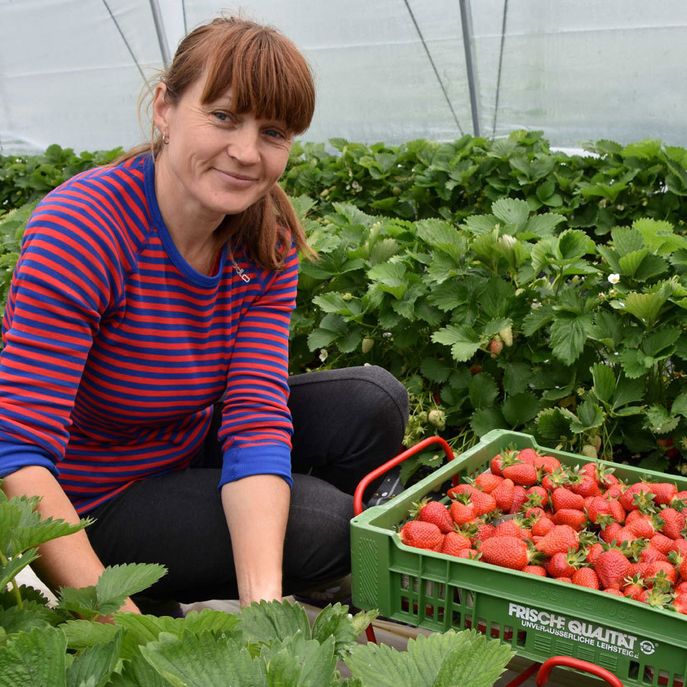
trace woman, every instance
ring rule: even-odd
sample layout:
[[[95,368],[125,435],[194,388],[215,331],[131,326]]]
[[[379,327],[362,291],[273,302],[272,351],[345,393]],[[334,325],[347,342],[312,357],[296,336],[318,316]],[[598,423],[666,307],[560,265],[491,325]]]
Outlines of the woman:
[[[348,522],[351,516],[351,493],[360,477],[399,449],[407,412],[407,398],[399,382],[379,368],[358,368],[287,377],[288,326],[295,299],[298,249],[307,253],[304,233],[277,182],[286,165],[292,137],[308,128],[314,110],[314,83],[305,60],[292,43],[273,29],[230,17],[199,27],[182,41],[171,66],[153,92],[154,140],[113,166],[89,171],[66,182],[43,200],[28,224],[5,313],[0,371],[0,473],[6,493],[40,495],[42,515],[73,521],[84,514],[96,521],[85,531],[43,545],[37,572],[51,587],[93,585],[106,565],[127,562],[161,562],[170,572],[146,594],[159,599],[239,598],[242,604],[274,598],[344,575],[349,569]],[[138,610],[129,599],[123,610]]]

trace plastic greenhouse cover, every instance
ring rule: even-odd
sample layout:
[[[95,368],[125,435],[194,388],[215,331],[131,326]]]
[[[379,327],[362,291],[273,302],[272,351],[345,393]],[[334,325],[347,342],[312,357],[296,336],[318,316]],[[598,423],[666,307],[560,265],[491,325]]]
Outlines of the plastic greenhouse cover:
[[[687,93],[683,65],[687,63],[687,3],[682,0],[649,3],[640,0],[314,0],[248,0],[235,7],[242,15],[276,26],[297,43],[314,67],[318,92],[317,117],[303,139],[321,142],[335,136],[357,141],[397,143],[416,138],[448,140],[473,131],[473,110],[480,134],[500,137],[517,128],[541,129],[554,146],[576,147],[589,140],[608,138],[622,142],[657,137],[670,144],[687,145]],[[172,53],[185,31],[218,15],[218,4],[202,0],[0,0],[0,153],[43,149],[52,142],[82,150],[130,146],[147,138],[147,119],[138,115],[138,100],[163,64],[164,51]],[[464,38],[465,31],[474,69],[468,73]],[[461,23],[461,5],[470,14],[465,26]],[[474,84],[475,98],[471,111],[469,83]]]

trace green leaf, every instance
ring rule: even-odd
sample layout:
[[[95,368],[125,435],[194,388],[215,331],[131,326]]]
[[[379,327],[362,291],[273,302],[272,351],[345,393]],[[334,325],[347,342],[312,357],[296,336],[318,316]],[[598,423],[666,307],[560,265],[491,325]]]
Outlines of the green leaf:
[[[267,680],[266,685],[270,687],[279,687],[284,684],[300,687],[331,687],[336,665],[336,658],[334,654],[334,638],[330,637],[321,644],[314,640],[307,640],[301,635],[297,635],[284,641],[280,647],[276,642],[262,649],[262,657],[267,667]]]
[[[470,419],[470,426],[473,431],[479,437],[483,436],[493,429],[502,429],[508,426],[499,408],[483,408],[474,412]]]
[[[540,408],[539,400],[531,393],[526,392],[511,396],[502,405],[502,412],[505,419],[510,425],[513,428],[523,425],[536,416]]]
[[[228,675],[234,684],[244,687],[265,687],[267,683],[264,662],[259,658],[253,658],[245,647],[235,640],[218,638],[208,634],[194,635],[190,634],[182,639],[163,632],[157,641],[151,642],[140,648],[141,653],[154,669],[174,687],[226,687]]]
[[[56,619],[52,611],[41,604],[23,599],[23,604],[21,608],[17,606],[10,606],[6,608],[0,608],[0,626],[8,635],[20,632],[26,632],[36,628],[43,628],[56,624]]]
[[[66,638],[60,630],[55,628],[38,628],[27,632],[22,632],[9,638],[0,651],[0,687],[66,687]]]
[[[587,398],[577,407],[577,420],[571,422],[571,430],[575,433],[583,433],[603,425],[605,418],[605,414],[600,406],[591,399]]]
[[[567,230],[558,236],[558,250],[560,258],[567,261],[582,257],[587,254],[593,254],[595,251],[595,244],[585,233],[579,230]]]
[[[262,601],[241,609],[241,627],[246,636],[256,641],[268,642],[274,639],[283,640],[295,634],[300,631],[306,639],[311,637],[311,630],[307,615],[301,605],[288,602]]]
[[[613,409],[616,411],[626,405],[643,402],[644,397],[645,385],[643,379],[631,379],[622,374],[617,381],[613,403]]]
[[[680,415],[687,418],[687,392],[683,392],[676,397],[673,401],[671,409],[671,415]]]
[[[552,213],[533,215],[528,221],[524,231],[543,238],[544,237],[553,235],[555,227],[566,220],[564,216]]]
[[[542,410],[537,416],[536,421],[537,437],[544,442],[555,444],[559,443],[563,438],[570,436],[572,423],[578,419],[572,413],[566,409],[555,407]]]
[[[386,263],[373,266],[368,272],[368,278],[373,282],[375,282],[380,289],[391,294],[397,299],[401,299],[405,293],[407,286],[406,273],[406,269],[404,265],[400,263]]]
[[[26,550],[22,555],[10,559],[6,564],[0,565],[0,588],[4,589],[17,575],[39,557],[37,549]]]
[[[93,687],[104,687],[107,683],[119,660],[119,651],[121,640],[121,631],[111,642],[90,647],[77,654],[67,672],[67,687],[79,687],[84,684]]]
[[[615,391],[616,382],[615,375],[610,367],[603,364],[597,363],[592,366],[591,370],[593,379],[593,392],[599,400],[605,403],[610,403]]]
[[[335,643],[334,652],[337,656],[341,656],[351,647],[355,644],[359,634],[349,618],[348,607],[336,602],[336,604],[325,607],[316,617],[312,629],[312,638],[322,644],[330,637],[333,637]]]
[[[503,376],[503,388],[505,393],[511,396],[524,392],[528,387],[532,373],[530,364],[516,362],[511,364],[510,362],[504,365]]]
[[[620,352],[619,357],[621,365],[626,376],[631,379],[637,379],[645,375],[653,363],[650,359],[646,365],[646,357],[641,351],[629,349],[626,349]]]
[[[420,369],[423,376],[429,380],[438,383],[442,383],[449,379],[452,368],[442,360],[434,358],[424,358],[421,362]]]
[[[642,351],[656,360],[667,358],[675,352],[674,345],[680,337],[682,332],[678,327],[662,327],[646,336],[642,342],[641,347]]]
[[[96,584],[95,589],[100,611],[103,615],[107,615],[118,610],[126,598],[145,590],[151,586],[166,574],[166,568],[158,564],[139,564],[132,563],[106,567]]]
[[[581,354],[588,336],[592,329],[592,319],[590,315],[582,315],[575,318],[557,318],[551,326],[551,341],[553,354],[562,362],[569,365],[575,362]]]
[[[136,655],[129,660],[125,661],[121,673],[116,673],[112,676],[111,681],[108,687],[170,687],[170,682],[164,679],[142,655],[137,651]]]
[[[674,430],[679,423],[679,418],[672,415],[661,405],[656,404],[646,408],[646,419],[645,426],[651,431],[656,434],[666,434]]]
[[[100,644],[106,644],[113,641],[117,635],[123,634],[122,629],[113,624],[84,620],[70,620],[60,626],[62,630],[67,638],[67,642],[70,649],[78,650],[94,646]]]
[[[624,302],[624,310],[630,313],[642,322],[646,327],[653,327],[661,311],[667,300],[667,296],[660,292],[646,293],[631,292],[626,295]]]
[[[451,347],[451,354],[455,361],[464,362],[470,359],[480,347],[480,340],[476,335],[465,328],[452,325],[447,325],[432,334],[431,339],[433,342],[449,346]]]
[[[498,386],[493,378],[488,373],[480,373],[473,376],[469,382],[469,397],[472,404],[475,409],[485,408],[492,406],[499,393]]]
[[[519,228],[524,227],[528,220],[530,212],[529,206],[526,201],[515,199],[503,198],[496,201],[492,204],[492,211],[495,217],[501,220],[508,225],[514,225]]]
[[[490,233],[498,222],[498,219],[492,215],[471,215],[465,219],[462,228],[464,228],[476,235],[481,235]]]

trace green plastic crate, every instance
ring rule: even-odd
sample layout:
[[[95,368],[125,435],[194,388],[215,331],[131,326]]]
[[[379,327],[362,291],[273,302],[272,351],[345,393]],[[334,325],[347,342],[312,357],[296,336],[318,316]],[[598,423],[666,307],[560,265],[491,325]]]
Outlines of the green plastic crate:
[[[405,519],[412,504],[431,492],[442,490],[453,477],[473,476],[487,469],[490,458],[508,447],[531,447],[556,457],[568,466],[590,462],[589,458],[539,446],[530,435],[496,429],[483,437],[481,442],[383,505],[371,507],[351,520],[353,604],[362,609],[378,609],[382,617],[435,631],[476,628],[511,645],[518,655],[541,662],[554,655],[564,655],[590,661],[611,671],[630,687],[657,685],[681,687],[687,683],[687,617],[602,592],[473,561],[407,547],[401,541],[395,529]],[[676,483],[679,490],[687,489],[687,480],[612,463],[604,463],[615,468],[616,476],[632,483],[649,476]]]

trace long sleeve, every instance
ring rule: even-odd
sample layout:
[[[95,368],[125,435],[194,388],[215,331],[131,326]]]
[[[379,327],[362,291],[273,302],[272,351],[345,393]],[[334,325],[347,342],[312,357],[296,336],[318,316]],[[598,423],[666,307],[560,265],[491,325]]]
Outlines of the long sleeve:
[[[260,294],[248,308],[240,321],[228,373],[220,438],[223,443],[224,464],[220,484],[256,474],[274,474],[282,477],[291,485],[291,469],[290,456],[292,429],[291,417],[287,406],[288,394],[288,344],[290,317],[295,305],[298,271],[297,250],[293,246],[284,269],[271,275],[264,285]]]

